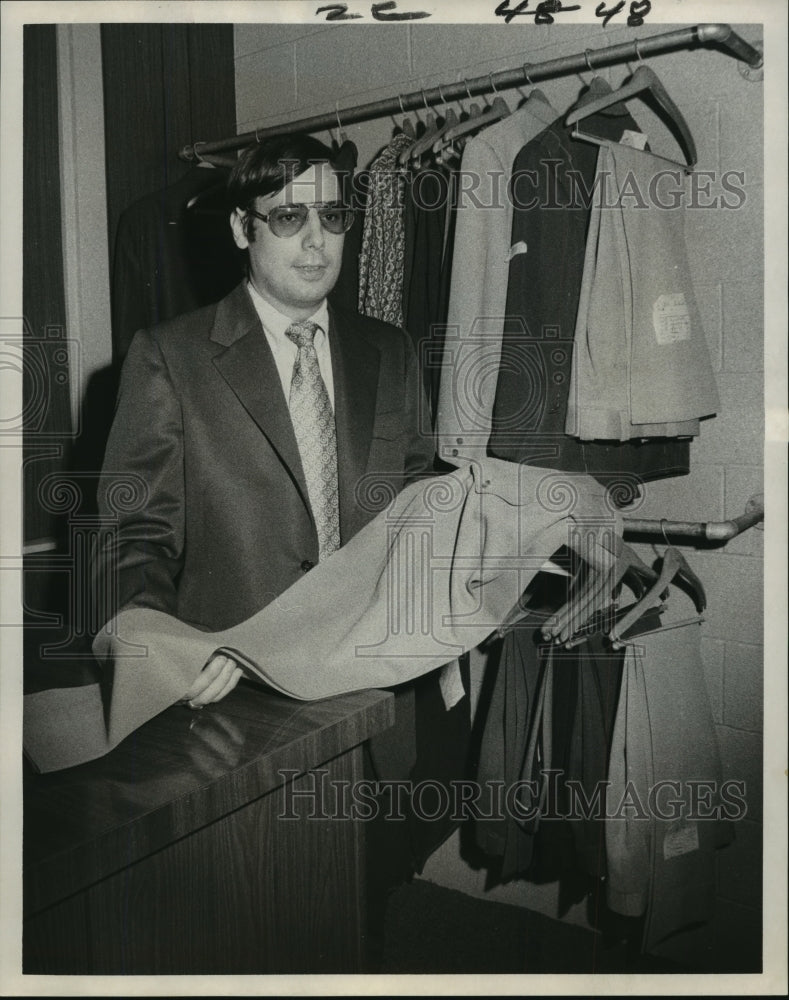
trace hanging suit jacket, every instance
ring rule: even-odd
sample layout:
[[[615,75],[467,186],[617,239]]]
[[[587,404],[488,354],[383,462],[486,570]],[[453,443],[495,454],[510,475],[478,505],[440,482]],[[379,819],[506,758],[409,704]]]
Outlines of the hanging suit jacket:
[[[428,170],[411,174],[404,198],[404,228],[403,307],[406,327],[415,344],[426,394],[434,413],[434,384],[443,343],[443,329],[446,322],[448,282],[446,278],[446,258],[451,257],[452,247],[446,245],[447,219],[452,210],[453,179],[451,174],[434,167]]]
[[[117,514],[117,607],[154,607],[203,630],[225,629],[249,618],[305,576],[318,562],[318,544],[302,466],[285,395],[265,334],[245,286],[240,285],[218,304],[136,335],[124,367],[116,416],[108,444],[98,502],[101,515]],[[406,332],[375,319],[330,306],[330,343],[335,402],[341,544],[349,542],[403,486],[433,469],[434,447],[415,354]],[[441,682],[437,674],[416,687],[402,685],[395,694],[395,725],[369,742],[367,762],[376,778],[407,778],[418,761],[418,732],[425,726],[450,753],[458,716],[469,713],[467,697],[447,712],[440,697],[429,697]],[[106,546],[97,559],[96,593],[112,591],[112,547]],[[126,504],[114,504],[130,475],[140,489]],[[98,618],[106,622],[114,608]]]
[[[119,363],[125,356],[136,331],[215,302],[231,291],[243,276],[242,260],[233,240],[223,196],[225,173],[219,170],[195,167],[168,187],[139,199],[124,210],[119,219],[113,255],[112,278],[112,316],[114,360]]]
[[[436,424],[439,456],[455,465],[458,458],[481,458],[486,456],[496,384],[495,373],[499,363],[506,306],[512,206],[506,192],[517,152],[555,119],[555,113],[541,95],[533,95],[520,109],[466,142],[461,163],[461,176],[466,178],[458,195],[446,339],[439,390]]]
[[[592,191],[599,147],[575,138],[561,118],[521,148],[515,160],[511,190],[513,216],[505,324],[488,452],[501,458],[590,473],[606,483],[616,484],[625,503],[638,494],[638,482],[685,474],[689,471],[689,442],[676,439],[616,442],[582,442],[565,434],[574,334],[582,281],[591,198],[584,193]],[[618,142],[624,130],[638,131],[638,125],[623,107],[615,106],[584,120],[584,131]]]
[[[699,419],[715,413],[719,403],[706,340],[693,288],[685,239],[685,205],[690,199],[690,181],[684,176],[684,199],[675,206],[650,205],[643,193],[639,201],[624,196],[625,185],[647,193],[665,166],[665,161],[647,152],[613,142],[599,149],[596,179],[613,188],[612,207],[592,206],[575,336],[566,432],[582,439],[626,440],[636,438],[699,435]]]
[[[155,608],[203,629],[226,628],[249,617],[279,595],[318,562],[318,545],[298,449],[282,385],[256,311],[243,283],[217,304],[136,335],[123,370],[115,419],[109,438],[98,500],[101,515],[117,521],[117,607],[140,606]],[[418,420],[424,410],[414,354],[407,334],[380,322],[330,308],[330,339],[335,390],[341,540],[348,541],[406,483],[433,468],[432,438],[419,432]],[[107,579],[113,553],[105,547],[96,560],[97,575]],[[121,503],[118,490],[132,491]],[[104,621],[116,610],[107,608]]]

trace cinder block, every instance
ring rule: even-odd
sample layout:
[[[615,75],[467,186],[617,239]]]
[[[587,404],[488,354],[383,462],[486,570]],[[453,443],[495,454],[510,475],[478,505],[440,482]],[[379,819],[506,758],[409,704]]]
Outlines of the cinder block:
[[[744,101],[740,99],[733,102],[722,100],[720,106],[720,158],[721,170],[743,171],[745,178],[745,187],[764,184],[764,137],[763,104],[761,96],[756,100]]]
[[[689,59],[687,50],[649,56],[648,63],[661,79],[670,95],[683,112],[686,104],[701,92],[709,99],[720,99],[734,106],[740,106],[747,110],[760,98],[760,85],[746,82],[739,72],[737,60],[713,48],[699,47]],[[752,44],[761,40],[763,36],[761,26],[756,24],[731,25],[742,38]],[[654,25],[654,32],[669,30],[669,25]]]
[[[294,43],[296,50],[297,96],[299,107],[316,105],[332,111],[336,101],[353,98],[353,103],[361,103],[379,96],[394,96],[398,90],[409,90],[409,85],[403,83],[411,77],[408,50],[408,27],[404,25],[388,25],[383,28],[374,24],[365,24],[329,36],[331,40],[330,59],[326,54],[326,34],[322,33],[297,39]],[[386,88],[388,94],[372,95],[373,90]]]
[[[754,184],[745,189],[741,199],[725,192],[714,180],[704,181],[706,194],[700,191],[696,203],[699,207],[689,207],[686,213],[685,234],[693,283],[736,280],[751,277],[757,282],[763,281],[764,268],[763,199],[763,187]],[[723,208],[723,199],[734,207]]]
[[[730,555],[725,550],[695,551],[689,561],[704,583],[708,602],[705,617],[704,634],[709,637],[759,645],[763,640],[763,582],[761,562],[751,557]]]
[[[763,408],[763,372],[747,373],[731,373],[723,372],[718,378],[718,386],[722,407],[729,410],[750,411],[758,412],[761,416]]]
[[[304,36],[330,30],[348,30],[348,26],[333,26],[326,24],[286,24],[264,23],[235,23],[234,28],[234,52],[236,60],[262,50],[288,44]]]
[[[254,53],[236,61],[236,117],[241,131],[246,131],[264,123],[275,112],[280,115],[294,110],[296,106],[296,82],[295,78],[293,45],[289,43],[282,46]]]
[[[695,469],[695,463],[728,465],[759,466],[763,464],[764,431],[763,402],[763,381],[761,373],[724,373],[718,373],[717,382],[720,399],[719,413],[713,418],[702,421],[699,435],[693,442],[691,448],[691,467]]]
[[[764,366],[764,287],[761,281],[752,280],[729,280],[722,288],[723,305],[722,309],[723,329],[723,369],[730,372],[761,372]]]
[[[740,781],[744,783],[745,791],[743,798],[747,806],[746,819],[761,823],[763,815],[763,741],[761,735],[723,726],[716,726],[720,748],[724,780]]]
[[[726,645],[724,676],[724,723],[735,728],[757,732],[762,732],[764,713],[764,651],[761,645],[740,643],[729,641]]]
[[[644,484],[642,491],[643,497],[634,516],[649,518],[666,518],[672,520],[708,520],[719,519],[723,516],[724,472],[722,466],[701,465],[693,467],[689,475]]]
[[[447,82],[458,78],[458,73],[469,76],[482,75],[482,71],[474,68],[487,61],[498,63],[498,71],[515,68],[530,59],[524,54],[532,50],[533,25],[506,25],[503,20],[498,23],[485,25],[463,24],[446,25],[428,24],[412,26],[411,43],[413,74],[416,79],[443,73]],[[538,61],[549,58],[543,50]]]

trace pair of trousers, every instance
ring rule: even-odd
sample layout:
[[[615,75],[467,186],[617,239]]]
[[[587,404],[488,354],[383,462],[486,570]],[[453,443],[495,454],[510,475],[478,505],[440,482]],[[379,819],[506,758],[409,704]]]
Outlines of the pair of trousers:
[[[41,692],[25,697],[25,750],[39,770],[55,770],[103,755],[136,728],[181,698],[209,659],[220,650],[234,658],[255,679],[290,697],[309,701],[361,689],[395,686],[435,670],[476,646],[497,629],[546,560],[579,531],[593,540],[583,555],[607,570],[621,521],[601,485],[590,477],[490,460],[410,485],[343,547],[323,561],[262,610],[237,626],[217,632],[204,632],[150,608],[128,608],[118,613],[94,639],[93,653],[107,667],[108,689],[95,686]]]

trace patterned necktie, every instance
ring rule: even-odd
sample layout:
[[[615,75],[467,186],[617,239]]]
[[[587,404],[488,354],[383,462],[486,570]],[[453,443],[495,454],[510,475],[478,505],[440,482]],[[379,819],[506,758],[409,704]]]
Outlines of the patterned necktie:
[[[289,408],[307,485],[309,499],[317,531],[319,546],[319,559],[322,560],[340,547],[336,431],[333,411],[326,387],[321,374],[313,340],[318,327],[314,322],[292,323],[285,331],[286,335],[298,348],[292,376],[289,399]]]

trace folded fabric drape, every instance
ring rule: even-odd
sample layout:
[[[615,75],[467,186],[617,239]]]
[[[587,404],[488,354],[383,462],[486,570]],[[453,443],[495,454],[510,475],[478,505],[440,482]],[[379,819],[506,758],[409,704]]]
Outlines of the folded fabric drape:
[[[217,632],[204,632],[151,608],[129,608],[116,615],[94,639],[93,652],[107,667],[103,686],[49,690],[25,696],[24,745],[29,758],[42,771],[66,767],[104,754],[140,725],[180,699],[213,653],[226,651],[245,667],[250,676],[295,699],[312,700],[366,688],[394,686],[440,667],[483,642],[501,623],[545,560],[567,544],[602,571],[608,571],[621,522],[603,487],[590,477],[490,460],[410,485],[345,545],[254,616],[236,626]]]

